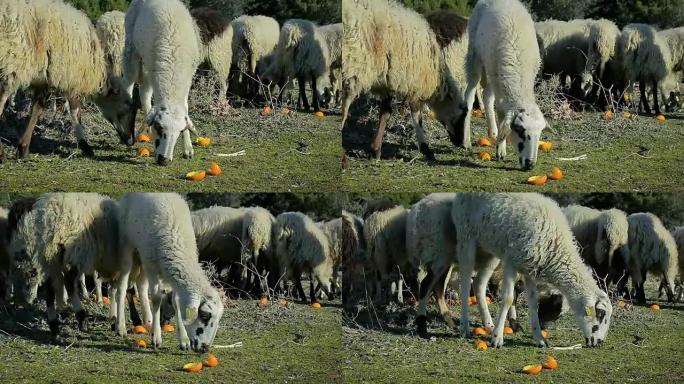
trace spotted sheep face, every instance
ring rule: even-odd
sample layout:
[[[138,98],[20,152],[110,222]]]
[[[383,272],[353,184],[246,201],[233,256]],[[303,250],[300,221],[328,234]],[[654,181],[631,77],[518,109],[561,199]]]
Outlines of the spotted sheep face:
[[[219,327],[219,324],[223,314],[224,308],[223,304],[217,291],[213,289],[198,302],[192,303],[182,310],[183,319],[190,342],[191,347],[195,352],[204,353],[208,351],[213,342]]]
[[[169,108],[163,106],[152,110],[147,118],[147,123],[152,129],[155,147],[155,157],[158,165],[167,166],[173,159],[173,153],[179,137],[187,130],[191,128],[191,123],[184,108]]]
[[[585,338],[585,342],[588,347],[593,347],[598,346],[604,342],[609,329],[612,313],[612,305],[606,293],[602,291],[597,299],[593,301],[584,301],[585,305],[576,312],[577,318]]]
[[[533,169],[537,161],[539,140],[543,129],[546,127],[546,121],[542,113],[535,105],[532,109],[522,109],[512,114],[507,115],[503,125],[510,126],[512,142],[518,153],[520,165],[522,169],[527,170]],[[505,145],[504,141],[501,145]]]

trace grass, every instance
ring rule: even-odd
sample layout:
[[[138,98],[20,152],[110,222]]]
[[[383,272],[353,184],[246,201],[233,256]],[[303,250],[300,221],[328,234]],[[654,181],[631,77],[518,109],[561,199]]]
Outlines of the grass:
[[[100,310],[93,330],[85,334],[72,327],[63,326],[67,333],[63,345],[50,345],[43,313],[22,316],[16,321],[5,312],[0,317],[0,356],[4,357],[0,369],[0,382],[107,383],[135,382],[144,383],[157,383],[232,382],[256,383],[283,382],[340,381],[339,363],[341,336],[339,304],[323,305],[323,309],[314,309],[302,304],[288,303],[287,308],[275,303],[264,309],[258,308],[256,300],[238,300],[235,307],[226,308],[212,351],[219,360],[219,366],[212,369],[205,368],[201,373],[186,373],[179,370],[185,363],[202,361],[207,356],[179,350],[174,333],[163,333],[164,346],[157,350],[133,347],[133,339],[143,338],[150,342],[150,335],[129,335],[124,339],[115,336],[104,319],[105,311]],[[240,348],[218,348],[238,342],[244,343]],[[70,316],[71,324],[76,320]]]
[[[390,122],[383,146],[383,161],[368,160],[367,150],[377,123],[375,115],[359,119],[343,135],[343,144],[350,158],[350,166],[344,177],[344,188],[348,191],[379,192],[486,191],[612,192],[619,191],[683,191],[684,186],[681,182],[684,172],[684,114],[668,115],[668,122],[660,122],[651,117],[640,116],[626,119],[620,114],[611,121],[604,121],[598,112],[577,114],[572,120],[551,121],[554,132],[544,131],[541,139],[553,142],[555,148],[549,153],[540,152],[536,168],[532,171],[519,170],[517,152],[509,144],[507,159],[503,162],[478,160],[478,152],[485,151],[495,154],[495,149],[476,147],[477,140],[486,135],[486,119],[473,118],[473,154],[453,147],[441,125],[433,119],[424,118],[432,149],[436,152],[437,162],[427,162],[417,149],[413,133],[406,122],[395,116]],[[530,176],[548,174],[553,166],[559,166],[566,175],[563,180],[536,187],[525,183]],[[563,161],[558,158],[572,158],[587,154],[587,160]]]
[[[304,112],[285,115],[278,109],[270,116],[260,116],[260,108],[228,109],[223,116],[205,111],[190,113],[201,136],[209,136],[214,143],[207,148],[196,148],[193,160],[182,159],[182,140],[178,142],[173,162],[167,167],[156,166],[153,158],[137,158],[136,149],[143,145],[153,150],[153,145],[137,143],[133,149],[120,144],[113,128],[100,117],[98,112],[90,110],[83,114],[84,125],[90,128],[90,144],[95,148],[96,158],[85,158],[75,147],[75,137],[59,123],[65,116],[53,121],[50,113],[45,113],[35,132],[31,148],[32,153],[27,161],[17,162],[14,157],[18,134],[14,132],[24,126],[26,120],[15,121],[0,120],[0,135],[12,143],[6,149],[11,158],[0,166],[0,189],[7,191],[36,192],[49,191],[72,191],[111,192],[131,191],[222,192],[258,191],[269,192],[308,191],[325,192],[339,190],[339,162],[341,150],[339,135],[340,116],[336,113],[321,119]],[[200,182],[184,181],[185,173],[196,170],[207,169],[213,160],[223,168],[223,175]],[[246,151],[245,156],[219,157],[218,154],[231,154],[242,150]],[[143,119],[139,113],[137,127],[142,127]]]
[[[429,307],[428,317],[432,319],[429,330],[434,339],[428,340],[421,339],[415,334],[413,320],[416,311],[412,308],[388,310],[379,315],[385,322],[383,330],[345,327],[342,336],[344,353],[342,372],[348,382],[388,383],[403,382],[446,382],[450,381],[483,383],[538,382],[584,383],[589,382],[611,383],[642,382],[660,383],[681,382],[684,378],[684,368],[681,363],[684,356],[684,304],[670,305],[660,302],[661,310],[656,313],[645,307],[627,305],[624,310],[615,306],[607,341],[599,348],[584,348],[572,350],[542,349],[534,346],[525,309],[518,313],[524,332],[505,337],[504,348],[478,351],[473,348],[473,340],[460,339],[455,331],[447,329],[434,306]],[[583,343],[584,339],[576,325],[573,314],[564,314],[549,331],[550,346],[567,346]],[[537,376],[527,376],[519,371],[527,364],[541,364],[548,355],[552,355],[559,361],[559,367],[551,371],[545,370]],[[475,306],[471,313],[471,321],[479,324],[479,314]],[[494,303],[491,308],[494,317],[498,308]]]

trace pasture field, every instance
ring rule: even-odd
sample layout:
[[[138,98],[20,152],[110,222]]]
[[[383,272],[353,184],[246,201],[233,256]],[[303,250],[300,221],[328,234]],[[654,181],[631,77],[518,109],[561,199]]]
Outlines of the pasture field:
[[[233,108],[215,103],[199,106],[196,100],[191,106],[191,116],[200,136],[210,137],[213,143],[205,148],[195,146],[194,158],[190,160],[182,159],[182,139],[178,141],[173,162],[167,167],[156,166],[153,158],[137,157],[137,147],[146,146],[153,152],[153,144],[136,143],[133,148],[120,144],[114,129],[93,109],[83,112],[83,123],[89,130],[89,141],[95,152],[95,158],[86,158],[76,148],[75,139],[65,115],[58,114],[55,119],[51,112],[44,113],[35,131],[28,160],[17,162],[14,158],[17,140],[28,117],[12,120],[4,117],[0,122],[0,135],[3,139],[9,159],[0,165],[0,190],[25,192],[60,191],[120,192],[125,191],[223,192],[256,191],[270,192],[305,191],[328,192],[339,190],[340,158],[341,150],[339,128],[341,119],[337,111],[321,119],[305,112],[292,112],[286,115],[279,107],[269,116],[260,116],[261,108]],[[220,177],[208,177],[199,183],[183,180],[187,172],[209,168],[211,162],[217,162],[224,171]],[[144,116],[139,112],[136,128],[143,127]],[[240,151],[246,151],[242,156],[220,157]]]
[[[625,119],[620,112],[612,120],[606,121],[599,112],[576,113],[568,120],[550,120],[554,132],[545,129],[541,140],[552,141],[554,146],[550,153],[540,152],[536,168],[531,171],[519,170],[517,153],[510,144],[505,162],[479,160],[478,152],[485,151],[495,155],[495,149],[478,147],[476,142],[486,135],[486,118],[473,118],[472,138],[474,145],[472,154],[452,145],[444,128],[434,119],[424,116],[424,122],[437,162],[427,162],[418,150],[415,139],[415,133],[399,111],[391,118],[383,145],[383,159],[379,161],[368,159],[368,149],[377,124],[377,113],[373,112],[360,117],[352,117],[343,134],[343,145],[350,159],[344,178],[344,190],[356,192],[431,192],[453,190],[465,191],[578,192],[651,191],[665,192],[683,190],[684,164],[682,157],[684,153],[684,114],[668,115],[668,121],[662,123],[651,116],[634,116]],[[530,176],[549,174],[553,166],[559,166],[565,174],[564,180],[548,182],[545,186],[532,186],[525,183]],[[564,161],[558,158],[574,158],[586,154],[586,160]]]
[[[124,382],[151,383],[239,382],[245,383],[294,382],[337,382],[341,381],[339,366],[341,335],[339,302],[323,303],[322,309],[315,309],[303,304],[290,302],[286,308],[274,301],[266,308],[259,308],[256,300],[237,300],[227,307],[211,351],[219,360],[218,368],[204,368],[200,373],[186,373],[180,370],[185,363],[202,361],[206,356],[180,350],[177,345],[175,332],[163,334],[164,345],[159,349],[140,349],[132,345],[135,339],[145,339],[149,344],[151,335],[129,335],[124,339],[115,336],[111,329],[104,309],[96,309],[95,323],[89,333],[79,332],[75,326],[75,319],[72,314],[65,323],[74,326],[62,326],[64,336],[62,345],[49,344],[49,332],[43,311],[19,313],[16,319],[9,316],[8,309],[0,307],[0,355],[3,361],[0,367],[0,382],[103,383],[120,383]],[[242,346],[231,348],[225,347],[242,341]]]
[[[684,381],[684,304],[673,305],[649,299],[648,304],[659,302],[661,309],[657,314],[647,307],[627,305],[623,310],[614,305],[611,325],[606,342],[600,348],[586,348],[554,351],[553,347],[565,347],[584,342],[572,313],[565,313],[549,330],[550,349],[542,349],[535,346],[532,338],[523,294],[519,300],[519,319],[524,331],[506,337],[503,349],[474,350],[473,341],[459,338],[454,330],[447,329],[433,304],[428,307],[428,330],[435,339],[427,340],[419,338],[414,332],[415,308],[386,307],[371,315],[376,319],[381,319],[382,329],[376,325],[371,329],[356,326],[365,316],[354,319],[346,318],[342,336],[343,352],[342,374],[348,382],[388,383],[403,382],[426,383],[430,382],[507,383],[515,382],[604,383],[671,383]],[[520,372],[524,365],[544,363],[548,354],[554,356],[560,365],[556,370],[543,370],[539,375],[529,376]],[[477,306],[471,306],[471,326],[480,321]],[[497,312],[497,304],[490,305],[493,317]],[[651,287],[646,297],[654,297],[655,288]]]

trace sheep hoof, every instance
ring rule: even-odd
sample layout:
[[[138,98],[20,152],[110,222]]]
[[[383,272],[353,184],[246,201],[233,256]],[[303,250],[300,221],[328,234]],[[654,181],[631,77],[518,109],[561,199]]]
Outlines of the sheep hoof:
[[[416,322],[418,336],[422,338],[426,339],[430,338],[427,330],[427,320],[426,316],[422,315],[416,318],[415,322]]]
[[[84,140],[80,140],[79,139],[78,146],[86,157],[94,157],[95,155],[93,150],[91,146]]]
[[[433,152],[426,143],[421,143],[420,146],[420,151],[425,157],[428,161],[437,161]]]
[[[16,158],[19,160],[25,160],[28,156],[29,153],[28,146],[20,144],[17,150]]]

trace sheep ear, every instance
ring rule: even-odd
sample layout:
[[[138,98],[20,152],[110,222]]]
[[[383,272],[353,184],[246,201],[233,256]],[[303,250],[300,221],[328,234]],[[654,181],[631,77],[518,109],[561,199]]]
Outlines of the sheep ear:
[[[181,297],[180,302],[181,306],[185,310],[181,311],[182,319],[186,324],[192,323],[196,318],[197,320],[200,303],[200,298],[194,295],[190,295],[185,298]]]
[[[595,316],[595,308],[592,306],[585,306],[585,317],[594,318]]]
[[[150,126],[154,124],[157,119],[158,115],[154,110],[150,112],[146,118],[146,122],[148,126]]]

